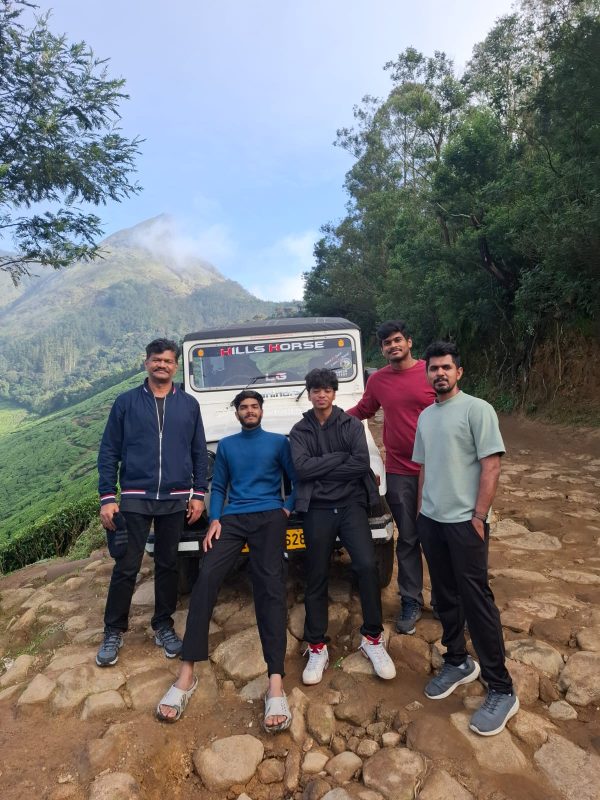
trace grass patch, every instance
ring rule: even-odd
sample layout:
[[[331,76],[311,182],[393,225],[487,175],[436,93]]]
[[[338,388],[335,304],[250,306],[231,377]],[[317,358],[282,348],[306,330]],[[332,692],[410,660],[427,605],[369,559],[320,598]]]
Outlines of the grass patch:
[[[88,558],[94,551],[106,545],[106,537],[104,529],[101,524],[99,518],[95,518],[89,524],[76,539],[70,548],[67,554],[68,560],[76,560]]]

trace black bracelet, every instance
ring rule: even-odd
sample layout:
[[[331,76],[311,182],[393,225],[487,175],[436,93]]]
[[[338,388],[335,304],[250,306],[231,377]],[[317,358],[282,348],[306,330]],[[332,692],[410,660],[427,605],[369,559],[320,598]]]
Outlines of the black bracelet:
[[[475,510],[472,515],[472,517],[477,519],[485,523],[487,520],[487,514],[484,515],[478,514]]]

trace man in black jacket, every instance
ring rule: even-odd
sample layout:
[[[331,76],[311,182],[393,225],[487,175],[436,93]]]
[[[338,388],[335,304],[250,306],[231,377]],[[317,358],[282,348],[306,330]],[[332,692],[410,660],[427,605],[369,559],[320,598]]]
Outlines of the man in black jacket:
[[[178,366],[179,348],[174,341],[159,338],[147,345],[145,367],[148,375],[143,385],[118,396],[112,407],[100,446],[98,461],[101,522],[109,532],[126,526],[126,549],[116,559],[110,583],[104,617],[104,640],[96,657],[96,663],[102,667],[115,665],[127,626],[131,601],[151,525],[154,521],[155,611],[152,621],[156,644],[162,647],[166,656],[172,659],[180,654],[182,643],[174,631],[172,615],[177,601],[177,557],[179,540],[186,516],[190,525],[203,513],[207,466],[207,451],[199,405],[195,399],[176,388],[172,381]],[[122,501],[117,504],[117,471]]]
[[[330,557],[337,535],[350,556],[353,570],[357,576],[363,616],[361,652],[371,660],[377,675],[386,679],[395,678],[396,670],[386,649],[383,635],[381,598],[373,544],[368,518],[369,493],[378,489],[370,480],[370,462],[367,442],[362,422],[333,405],[339,382],[334,371],[326,369],[314,369],[306,377],[306,387],[313,406],[293,428],[290,434],[292,457],[297,476],[296,491],[296,510],[303,513],[304,534],[307,550],[306,556],[305,623],[304,638],[308,645],[308,662],[303,674],[304,684],[318,684],[328,663],[327,635],[328,617],[328,578]]]

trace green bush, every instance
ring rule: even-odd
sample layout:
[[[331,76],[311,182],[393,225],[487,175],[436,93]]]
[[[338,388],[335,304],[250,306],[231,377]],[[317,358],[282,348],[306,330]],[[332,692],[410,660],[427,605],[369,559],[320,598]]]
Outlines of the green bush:
[[[97,515],[74,541],[69,550],[67,556],[71,560],[76,560],[88,558],[92,552],[106,545],[106,534]]]
[[[19,534],[0,546],[0,572],[5,573],[22,567],[44,558],[64,555],[78,537],[89,525],[98,512],[98,496],[94,494],[64,506],[61,510],[28,527]]]

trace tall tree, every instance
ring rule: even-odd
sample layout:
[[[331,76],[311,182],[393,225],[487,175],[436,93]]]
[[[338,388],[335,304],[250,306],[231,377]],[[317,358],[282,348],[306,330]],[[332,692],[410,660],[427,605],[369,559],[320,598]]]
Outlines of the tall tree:
[[[0,254],[0,270],[8,272],[16,284],[36,264],[60,268],[78,260],[88,260],[98,255],[97,240],[102,233],[100,217],[81,208],[80,204],[100,205],[121,200],[138,191],[140,187],[130,179],[140,140],[124,138],[119,129],[119,105],[128,96],[123,92],[124,80],[109,78],[106,60],[98,59],[85,43],[69,43],[65,36],[54,35],[48,28],[49,14],[39,17],[27,29],[22,13],[33,5],[25,0],[0,0],[0,240],[3,250],[16,250],[14,255]]]

